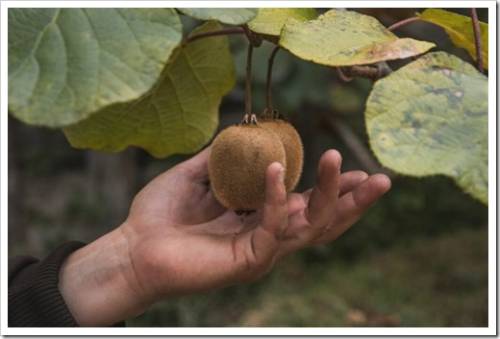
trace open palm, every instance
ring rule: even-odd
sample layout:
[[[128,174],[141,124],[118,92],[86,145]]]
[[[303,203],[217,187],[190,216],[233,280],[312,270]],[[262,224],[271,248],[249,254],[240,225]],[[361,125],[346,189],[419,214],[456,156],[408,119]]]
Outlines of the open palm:
[[[155,178],[134,199],[128,219],[121,227],[127,239],[138,288],[145,298],[156,299],[160,296],[184,294],[221,287],[258,278],[270,270],[276,260],[287,254],[310,245],[326,243],[335,239],[359,219],[366,210],[390,188],[390,180],[385,176],[380,174],[369,176],[360,170],[340,174],[341,155],[332,149],[323,155],[318,166],[318,178],[315,187],[303,193],[286,194],[282,168],[277,162],[267,168],[265,202],[263,208],[253,213],[240,215],[220,205],[211,192],[208,179],[207,164],[210,146],[197,155]]]

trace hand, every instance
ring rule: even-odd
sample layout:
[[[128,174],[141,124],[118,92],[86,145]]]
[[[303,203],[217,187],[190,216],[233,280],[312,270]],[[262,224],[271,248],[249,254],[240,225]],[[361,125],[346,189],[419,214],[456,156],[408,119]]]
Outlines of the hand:
[[[283,167],[276,162],[267,168],[265,202],[262,209],[251,214],[239,216],[233,211],[227,210],[216,201],[209,187],[207,168],[207,160],[209,147],[197,155],[155,178],[134,199],[128,219],[119,228],[73,254],[63,268],[66,274],[61,274],[61,289],[68,305],[81,325],[111,324],[142,312],[152,303],[164,297],[214,289],[259,278],[271,269],[276,260],[301,248],[333,241],[357,221],[367,209],[390,188],[390,179],[380,174],[369,176],[360,170],[340,174],[341,156],[336,150],[325,152],[320,161],[317,182],[314,188],[303,193],[286,194],[283,182]],[[86,298],[75,298],[72,294],[78,294],[74,280],[81,280],[84,275],[92,276],[96,286],[85,285],[87,291],[100,288],[101,292],[90,292]]]

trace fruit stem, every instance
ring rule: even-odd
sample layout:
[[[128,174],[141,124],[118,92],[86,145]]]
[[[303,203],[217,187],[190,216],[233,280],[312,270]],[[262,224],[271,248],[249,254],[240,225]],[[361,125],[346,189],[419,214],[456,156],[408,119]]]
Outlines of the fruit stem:
[[[266,83],[266,111],[269,113],[273,111],[272,92],[272,71],[275,57],[280,48],[279,44],[278,46],[277,44],[272,51],[268,60],[268,65]]]
[[[471,14],[472,24],[474,35],[475,40],[476,58],[477,66],[480,72],[483,72],[484,68],[483,67],[482,53],[481,36],[481,32],[478,18],[476,9],[475,8],[471,8]]]
[[[246,78],[245,99],[245,114],[251,115],[252,111],[251,85],[252,77],[252,60],[253,46],[249,41],[247,54],[246,71]]]

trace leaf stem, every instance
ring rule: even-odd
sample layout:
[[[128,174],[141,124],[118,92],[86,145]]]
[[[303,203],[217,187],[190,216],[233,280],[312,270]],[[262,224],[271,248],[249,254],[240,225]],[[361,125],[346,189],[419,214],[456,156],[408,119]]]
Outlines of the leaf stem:
[[[474,33],[475,42],[476,56],[477,60],[476,60],[479,71],[482,72],[484,71],[482,55],[481,33],[479,22],[476,9],[474,8],[470,9],[471,13],[472,25]]]
[[[251,42],[249,41],[247,54],[246,71],[246,76],[245,99],[245,114],[251,115],[252,111],[252,95],[251,91],[252,73],[252,60],[253,46]]]
[[[272,51],[268,60],[268,65],[266,83],[266,109],[268,113],[271,113],[273,109],[272,92],[272,71],[275,57],[281,46],[277,45],[276,45]]]
[[[387,28],[388,30],[392,31],[408,24],[413,22],[421,20],[419,17],[415,16],[414,17],[410,17],[397,22],[393,24]]]
[[[207,37],[210,37],[223,35],[240,34],[244,34],[245,32],[242,28],[238,27],[230,27],[228,28],[224,28],[219,30],[195,34],[186,38],[185,42],[188,43]]]
[[[241,26],[250,43],[255,47],[259,47],[262,43],[262,38],[257,34],[253,32],[249,29],[247,24],[245,24]]]

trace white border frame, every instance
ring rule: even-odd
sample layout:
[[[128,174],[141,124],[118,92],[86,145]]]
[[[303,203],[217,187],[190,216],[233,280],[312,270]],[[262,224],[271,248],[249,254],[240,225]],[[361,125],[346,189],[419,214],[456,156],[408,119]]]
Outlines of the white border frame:
[[[1,158],[0,179],[2,189],[0,197],[1,227],[0,239],[1,261],[1,335],[291,335],[295,336],[324,335],[497,335],[497,297],[496,282],[497,273],[496,186],[496,125],[496,59],[496,1],[284,1],[126,1],[2,1],[0,9],[1,35],[1,83],[0,154]],[[488,327],[467,328],[461,327],[440,327],[426,328],[422,327],[374,328],[324,327],[308,328],[286,327],[257,327],[223,327],[195,328],[191,327],[135,328],[18,328],[7,326],[7,311],[8,215],[8,172],[7,162],[8,158],[8,65],[7,61],[8,51],[8,21],[7,11],[9,7],[130,7],[219,7],[223,8],[240,7],[302,7],[387,8],[416,7],[465,8],[472,7],[489,9],[489,130],[489,205],[488,260],[489,264],[488,277],[489,298],[488,309]]]

